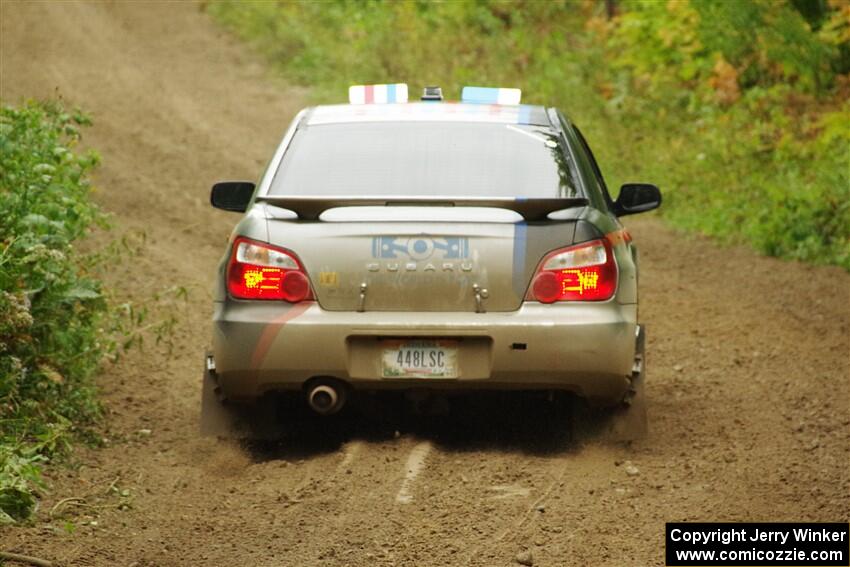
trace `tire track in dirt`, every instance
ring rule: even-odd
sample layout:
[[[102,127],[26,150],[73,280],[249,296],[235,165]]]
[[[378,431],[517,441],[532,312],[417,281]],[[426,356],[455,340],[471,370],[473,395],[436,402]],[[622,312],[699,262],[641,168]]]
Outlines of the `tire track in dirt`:
[[[425,467],[427,456],[431,452],[432,446],[429,442],[421,442],[412,448],[405,463],[405,474],[398,492],[395,498],[396,504],[409,504],[413,502],[413,497],[412,492],[414,483],[416,479]]]
[[[466,417],[442,420],[436,427],[427,419],[373,424],[350,421],[316,427],[273,448],[246,448],[196,437],[201,358],[210,332],[209,286],[224,242],[237,217],[209,209],[208,186],[221,178],[256,178],[302,100],[298,92],[276,80],[256,57],[212,24],[196,4],[171,2],[0,2],[0,97],[7,102],[59,94],[93,113],[95,123],[85,140],[103,154],[96,197],[115,217],[120,230],[146,230],[145,251],[122,264],[111,277],[127,297],[140,301],[166,286],[186,285],[191,291],[170,351],[151,344],[106,371],[101,381],[108,409],[106,449],[77,451],[82,467],[49,471],[52,489],[42,502],[41,519],[61,499],[86,493],[113,479],[132,496],[130,509],[103,508],[95,518],[78,509],[55,521],[0,532],[0,547],[75,565],[115,566],[278,565],[509,565],[519,550],[530,549],[537,565],[662,565],[663,522],[677,520],[849,520],[850,497],[850,277],[840,270],[761,258],[742,248],[719,248],[705,239],[677,234],[650,217],[627,221],[642,254],[642,319],[648,326],[649,439],[629,445],[577,445],[564,437],[559,415],[545,417],[535,405],[481,406]],[[409,488],[410,504],[396,504],[411,451],[422,443],[433,448]],[[66,519],[78,526],[72,535],[61,527]],[[627,474],[626,460],[639,472]]]

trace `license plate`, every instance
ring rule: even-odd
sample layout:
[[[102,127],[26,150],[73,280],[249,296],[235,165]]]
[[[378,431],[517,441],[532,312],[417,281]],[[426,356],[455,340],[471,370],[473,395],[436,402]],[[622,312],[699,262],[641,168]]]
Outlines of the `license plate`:
[[[383,378],[457,378],[457,341],[447,340],[392,340],[383,342],[382,373]]]

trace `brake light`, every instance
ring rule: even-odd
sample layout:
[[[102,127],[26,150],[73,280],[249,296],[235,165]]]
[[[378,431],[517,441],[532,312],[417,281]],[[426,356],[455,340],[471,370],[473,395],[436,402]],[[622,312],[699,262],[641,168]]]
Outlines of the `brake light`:
[[[236,238],[227,271],[227,289],[233,297],[244,299],[284,300],[291,303],[295,303],[312,298],[309,281],[303,267],[297,257],[289,251],[245,238]]]
[[[533,280],[527,299],[548,303],[559,301],[602,301],[612,297],[617,287],[617,268],[610,242],[606,239],[599,239],[554,251],[544,258]]]

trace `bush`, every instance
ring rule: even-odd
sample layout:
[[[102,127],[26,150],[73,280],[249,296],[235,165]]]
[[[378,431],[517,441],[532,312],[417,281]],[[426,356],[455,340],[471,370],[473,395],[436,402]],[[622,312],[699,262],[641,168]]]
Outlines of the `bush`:
[[[72,151],[80,138],[80,128],[90,122],[81,112],[68,113],[58,103],[30,103],[20,108],[5,106],[0,111],[0,416],[0,523],[24,519],[34,510],[36,494],[42,487],[39,477],[39,466],[66,445],[69,434],[81,431],[99,415],[92,377],[110,344],[103,330],[107,307],[97,280],[89,274],[88,262],[72,245],[95,224],[104,225],[104,216],[90,200],[91,186],[87,176],[99,160],[94,152],[80,154]]]

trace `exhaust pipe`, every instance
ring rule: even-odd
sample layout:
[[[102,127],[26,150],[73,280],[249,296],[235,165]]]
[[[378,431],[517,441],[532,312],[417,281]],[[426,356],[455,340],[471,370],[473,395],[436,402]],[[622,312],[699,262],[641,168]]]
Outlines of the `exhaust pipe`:
[[[343,407],[345,400],[344,391],[336,385],[327,383],[321,383],[311,387],[308,393],[308,404],[315,412],[321,415],[330,415],[336,413]]]

